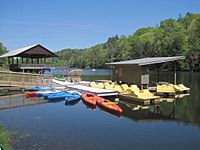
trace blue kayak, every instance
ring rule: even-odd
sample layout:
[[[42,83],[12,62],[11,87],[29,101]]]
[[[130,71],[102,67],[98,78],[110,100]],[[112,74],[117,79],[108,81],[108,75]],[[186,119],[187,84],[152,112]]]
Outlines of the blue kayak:
[[[46,97],[50,100],[63,99],[69,95],[71,94],[67,92],[57,92],[59,93],[54,93],[46,95],[48,96]],[[44,98],[46,96],[45,94]]]
[[[66,102],[71,103],[69,102],[73,102],[80,99],[81,97],[81,95],[77,93],[73,93],[69,94],[69,95],[65,97]]]
[[[50,90],[54,90],[56,88],[48,87],[33,87],[25,89],[25,91],[39,91]]]

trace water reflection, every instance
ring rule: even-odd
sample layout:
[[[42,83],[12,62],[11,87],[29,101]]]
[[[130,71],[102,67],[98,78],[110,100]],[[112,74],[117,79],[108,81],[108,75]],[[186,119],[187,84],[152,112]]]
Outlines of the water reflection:
[[[92,105],[88,103],[83,100],[82,99],[82,103],[86,106],[86,108],[93,110],[97,109],[96,108],[96,105]]]
[[[163,121],[174,121],[178,122],[189,123],[197,125],[200,125],[200,122],[198,114],[192,112],[199,112],[199,108],[195,110],[194,111],[194,107],[189,107],[191,102],[189,94],[180,94],[182,95],[177,95],[176,98],[161,98],[162,102],[158,104],[152,105],[140,105],[133,103],[121,100],[118,105],[123,109],[123,116],[133,120],[136,121],[141,121],[139,120],[148,121],[158,121],[156,120]]]
[[[67,106],[71,106],[75,105],[80,102],[81,99],[77,99],[77,100],[69,102],[67,101],[65,101],[65,105]]]
[[[0,98],[0,110],[3,109],[9,109],[13,108],[26,106],[28,105],[32,105],[45,103],[48,101],[44,100],[41,100],[36,97],[30,96],[32,97],[27,97],[26,95],[22,94],[16,94],[12,95],[2,96]]]
[[[102,111],[100,112],[102,112],[115,117],[121,117],[122,115],[122,114],[115,112],[111,110],[106,109],[100,106],[97,107]]]

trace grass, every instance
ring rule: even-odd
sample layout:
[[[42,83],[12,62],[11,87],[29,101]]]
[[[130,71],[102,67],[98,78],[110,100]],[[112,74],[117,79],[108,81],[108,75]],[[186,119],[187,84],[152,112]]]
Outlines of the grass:
[[[8,69],[4,68],[0,67],[0,71],[11,71]]]
[[[9,132],[5,130],[1,125],[0,127],[0,145],[3,146],[4,150],[10,150],[10,143],[11,139],[10,141],[10,136]]]

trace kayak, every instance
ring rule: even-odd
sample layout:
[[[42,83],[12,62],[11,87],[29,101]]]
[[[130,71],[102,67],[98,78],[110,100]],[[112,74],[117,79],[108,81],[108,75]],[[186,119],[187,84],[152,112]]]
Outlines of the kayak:
[[[25,91],[39,91],[50,90],[54,90],[54,88],[50,87],[33,87],[25,89]]]
[[[44,96],[49,94],[61,92],[61,90],[53,90],[55,91],[50,90],[46,90],[44,91],[37,91],[36,93],[41,96]]]
[[[87,92],[83,92],[82,95],[83,100],[89,104],[93,105],[97,105],[96,104],[95,94]]]
[[[65,82],[66,80],[66,78],[60,77],[54,77],[55,80],[56,78],[56,80]]]
[[[52,100],[63,99],[69,95],[71,94],[67,92],[58,92],[56,93],[50,93],[44,96],[45,97],[49,98],[48,99],[48,100]]]
[[[25,95],[32,96],[36,96],[37,94],[37,92],[35,91],[28,91],[23,93],[27,94]]]
[[[81,97],[81,95],[77,93],[70,93],[69,95],[65,97],[66,102],[68,102],[68,103],[76,101],[80,99]]]
[[[106,99],[102,98],[98,96],[95,96],[96,101],[98,105],[106,109],[117,112],[118,113],[122,113],[122,110],[119,106],[112,102]]]

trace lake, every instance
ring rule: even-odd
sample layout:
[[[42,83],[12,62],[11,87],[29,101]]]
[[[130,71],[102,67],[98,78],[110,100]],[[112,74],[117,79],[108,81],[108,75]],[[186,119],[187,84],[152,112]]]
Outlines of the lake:
[[[118,103],[125,112],[120,116],[117,116],[99,108],[100,107],[91,108],[80,101],[73,105],[65,105],[65,101],[61,101],[53,103],[47,103],[11,109],[0,110],[0,123],[8,130],[19,135],[14,138],[12,147],[16,150],[31,149],[50,150],[48,149],[71,150],[123,150],[138,149],[142,150],[157,149],[171,150],[184,149],[198,149],[200,146],[200,89],[200,73],[178,72],[177,75],[177,83],[182,83],[191,88],[190,96],[178,97],[176,101],[166,101],[159,104],[147,107],[136,105],[132,103],[128,103],[123,101]],[[111,70],[96,70],[96,71],[84,75],[83,79],[91,80],[102,79],[111,79]],[[173,82],[173,72],[160,72],[160,81],[164,81]],[[156,81],[156,73],[151,72],[150,77],[151,81]],[[19,96],[17,97],[13,97],[13,99],[22,99],[25,97]]]

